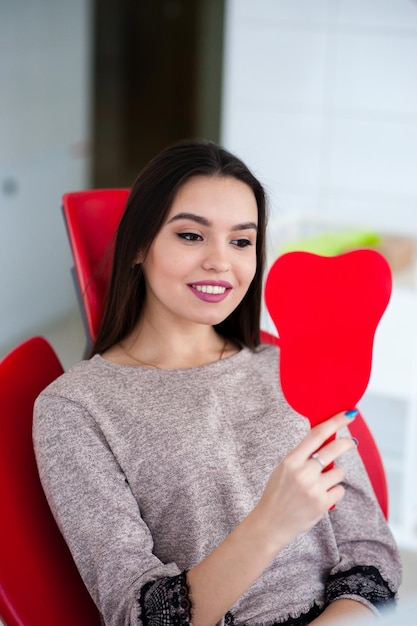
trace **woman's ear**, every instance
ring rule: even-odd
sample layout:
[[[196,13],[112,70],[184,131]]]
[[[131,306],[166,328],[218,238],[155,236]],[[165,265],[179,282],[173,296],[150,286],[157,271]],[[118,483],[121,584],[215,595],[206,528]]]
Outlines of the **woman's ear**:
[[[142,264],[145,259],[146,254],[142,251],[141,251],[137,253],[137,254],[132,265],[132,268],[138,265]]]

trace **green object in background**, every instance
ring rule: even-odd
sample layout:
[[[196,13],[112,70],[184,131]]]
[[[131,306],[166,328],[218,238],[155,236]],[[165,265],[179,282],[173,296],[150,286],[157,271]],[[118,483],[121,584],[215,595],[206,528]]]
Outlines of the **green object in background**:
[[[309,252],[325,256],[334,256],[352,250],[364,248],[375,248],[380,244],[381,238],[377,233],[371,231],[357,230],[345,230],[338,232],[332,232],[311,236],[290,241],[283,245],[281,249],[281,254],[294,251],[302,251]]]

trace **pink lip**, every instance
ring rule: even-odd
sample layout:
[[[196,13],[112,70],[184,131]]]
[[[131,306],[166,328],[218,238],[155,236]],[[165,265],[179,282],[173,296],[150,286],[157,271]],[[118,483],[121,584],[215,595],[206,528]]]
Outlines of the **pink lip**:
[[[225,281],[197,281],[187,285],[191,292],[201,300],[212,303],[218,303],[223,301],[229,294],[233,286],[229,283]],[[224,293],[218,294],[205,293],[195,290],[192,285],[207,285],[224,287],[226,290]]]
[[[194,285],[202,286],[203,285],[208,285],[225,287],[226,289],[230,289],[234,286],[230,283],[225,281],[216,281],[205,280],[201,281],[194,281],[191,283],[189,283],[189,286]]]

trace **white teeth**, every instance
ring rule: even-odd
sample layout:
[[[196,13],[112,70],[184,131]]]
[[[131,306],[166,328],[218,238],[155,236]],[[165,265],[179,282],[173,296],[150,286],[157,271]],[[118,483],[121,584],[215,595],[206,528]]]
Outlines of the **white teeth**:
[[[213,285],[192,285],[192,287],[198,291],[203,293],[214,294],[223,294],[226,290],[226,288],[221,286]]]

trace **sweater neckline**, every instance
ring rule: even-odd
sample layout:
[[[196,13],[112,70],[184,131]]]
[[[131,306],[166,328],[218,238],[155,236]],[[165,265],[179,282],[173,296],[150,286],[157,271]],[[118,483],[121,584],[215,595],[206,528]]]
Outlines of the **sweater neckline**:
[[[124,372],[139,372],[151,376],[164,375],[162,376],[175,375],[188,375],[201,372],[213,371],[225,371],[232,367],[234,367],[248,358],[248,355],[254,352],[243,345],[240,351],[230,356],[214,362],[195,367],[171,369],[158,369],[144,366],[128,365],[111,362],[98,354],[94,355],[90,360],[91,362],[115,371]]]

